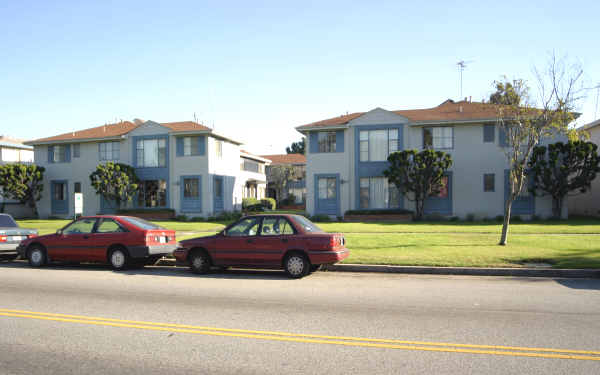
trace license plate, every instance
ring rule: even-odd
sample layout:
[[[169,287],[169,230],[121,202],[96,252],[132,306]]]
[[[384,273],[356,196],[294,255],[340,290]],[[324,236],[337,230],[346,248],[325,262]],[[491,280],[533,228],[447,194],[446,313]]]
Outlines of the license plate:
[[[160,237],[160,243],[167,243],[167,237]]]
[[[20,241],[26,238],[25,236],[13,236],[9,238],[10,240],[15,241]]]

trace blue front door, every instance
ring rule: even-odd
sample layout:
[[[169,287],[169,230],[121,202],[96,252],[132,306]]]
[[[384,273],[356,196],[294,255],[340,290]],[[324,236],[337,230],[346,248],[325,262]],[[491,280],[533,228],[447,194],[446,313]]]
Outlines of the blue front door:
[[[222,212],[224,208],[224,197],[223,176],[214,176],[213,195],[214,211],[215,213]]]
[[[339,174],[317,174],[315,177],[315,210],[316,214],[335,215],[340,215],[339,208],[339,199],[340,187]]]

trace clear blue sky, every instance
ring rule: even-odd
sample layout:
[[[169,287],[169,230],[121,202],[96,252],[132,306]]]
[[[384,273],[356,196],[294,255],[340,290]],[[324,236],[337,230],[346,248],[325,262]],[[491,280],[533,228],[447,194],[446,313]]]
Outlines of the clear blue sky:
[[[490,95],[493,81],[503,75],[526,78],[534,89],[533,66],[543,67],[550,51],[576,59],[583,65],[587,87],[600,83],[600,59],[598,17],[600,6],[598,1],[463,1],[457,6],[448,1],[390,2],[362,1],[185,2],[169,1],[0,1],[0,133],[30,139],[101,125],[119,119],[130,120],[136,117],[162,122],[192,120],[194,116],[223,133],[245,142],[249,151],[260,153],[283,153],[286,145],[301,138],[293,127],[346,113],[382,107],[389,110],[431,107],[459,95],[458,60],[475,60],[464,70],[464,95],[479,100]],[[594,120],[596,91],[589,91],[589,96],[581,103],[582,123]]]

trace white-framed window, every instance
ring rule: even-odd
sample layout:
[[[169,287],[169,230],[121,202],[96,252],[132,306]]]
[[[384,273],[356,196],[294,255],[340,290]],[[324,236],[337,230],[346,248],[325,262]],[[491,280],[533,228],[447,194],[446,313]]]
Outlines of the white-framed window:
[[[137,161],[137,167],[166,167],[166,140],[162,138],[160,139],[145,139],[137,141],[136,149]]]
[[[318,137],[319,153],[329,153],[336,152],[336,131],[331,131],[329,132],[318,132]]]
[[[360,178],[360,209],[377,209],[396,208],[400,206],[400,195],[398,189],[394,185],[389,183],[385,177],[369,177],[365,178]]]
[[[99,160],[103,161],[118,160],[120,159],[120,142],[105,142],[99,143]]]
[[[360,162],[373,161],[386,161],[390,154],[398,150],[398,141],[399,143],[398,135],[399,133],[397,128],[392,129],[372,130],[366,130],[360,131],[359,137],[360,137]]]
[[[318,178],[318,199],[335,199],[337,195],[336,184],[336,178]]]
[[[183,152],[184,156],[190,156],[193,154],[192,147],[192,137],[184,137],[183,140]]]
[[[221,140],[215,140],[215,153],[217,158],[221,159],[223,154],[223,141]]]
[[[453,149],[453,127],[427,127],[423,129],[423,148],[444,149]]]
[[[80,156],[80,144],[78,143],[74,144],[73,145],[73,157],[75,158],[79,158]]]

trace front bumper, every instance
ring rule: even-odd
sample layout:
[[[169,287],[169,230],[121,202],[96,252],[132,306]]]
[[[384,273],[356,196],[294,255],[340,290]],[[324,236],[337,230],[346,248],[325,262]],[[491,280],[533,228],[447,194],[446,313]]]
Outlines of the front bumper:
[[[308,252],[311,264],[315,265],[324,264],[333,264],[339,262],[343,260],[349,256],[349,250],[345,248],[337,251],[310,251]]]
[[[133,246],[128,248],[130,257],[133,258],[145,258],[151,256],[162,256],[170,254],[178,247],[175,245],[166,244],[168,245],[148,246]]]

